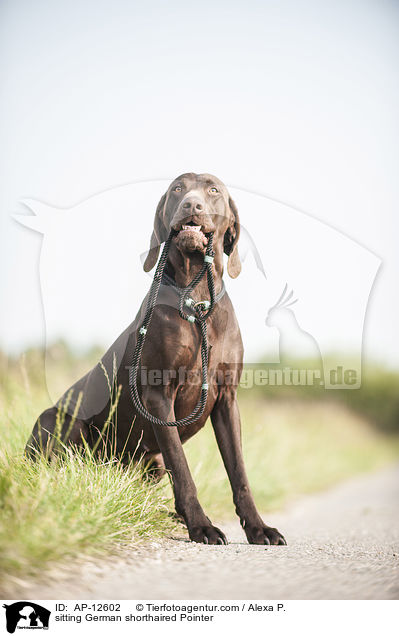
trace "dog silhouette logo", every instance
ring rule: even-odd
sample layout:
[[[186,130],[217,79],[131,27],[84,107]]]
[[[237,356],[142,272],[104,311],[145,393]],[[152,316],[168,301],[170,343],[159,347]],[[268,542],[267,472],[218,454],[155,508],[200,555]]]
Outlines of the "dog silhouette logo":
[[[47,609],[30,601],[20,601],[9,605],[5,604],[3,606],[6,611],[6,627],[8,632],[13,634],[17,628],[20,629],[48,629],[50,616],[51,612]]]
[[[226,286],[241,327],[246,363],[257,363],[261,355],[269,363],[283,364],[292,355],[320,360],[326,389],[355,389],[361,386],[362,351],[366,313],[381,259],[351,238],[317,218],[275,199],[231,186],[229,191],[240,211],[240,237],[238,248],[243,269],[232,285],[226,279]],[[148,240],[153,230],[154,211],[169,181],[155,178],[149,181],[126,184],[100,192],[68,208],[57,208],[37,200],[23,199],[19,203],[34,213],[13,215],[20,225],[42,234],[39,271],[47,344],[52,345],[62,339],[83,350],[99,344],[104,351],[127,329],[148,291],[150,274],[143,271],[144,251],[148,249]],[[45,349],[45,368],[47,389],[53,403],[59,399],[59,374],[55,372],[55,364],[63,364],[55,349],[49,346]],[[330,381],[337,364],[331,353],[336,353],[342,366],[346,366],[346,358],[350,356],[350,368],[356,371],[356,383]],[[105,407],[100,398],[86,416],[94,415]],[[289,306],[290,289],[294,289],[301,302]],[[232,352],[227,347],[223,353],[225,362],[229,361]],[[276,304],[286,282],[286,295]],[[73,413],[76,404],[70,399],[69,414]],[[109,302],[104,302],[105,290],[110,290]],[[107,368],[108,376],[112,377],[113,370]]]

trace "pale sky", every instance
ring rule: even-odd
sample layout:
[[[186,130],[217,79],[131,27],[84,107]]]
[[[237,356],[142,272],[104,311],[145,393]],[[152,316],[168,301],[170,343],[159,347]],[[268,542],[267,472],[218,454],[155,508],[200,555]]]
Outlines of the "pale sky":
[[[61,2],[16,0],[0,4],[1,44],[0,190],[1,234],[1,300],[0,347],[16,352],[28,345],[45,343],[45,316],[39,280],[40,235],[23,228],[10,218],[13,213],[28,213],[20,200],[28,198],[48,203],[53,208],[71,208],[100,192],[136,182],[168,180],[185,171],[214,173],[241,197],[241,219],[252,217],[251,196],[268,195],[325,223],[366,248],[382,262],[369,303],[364,334],[364,354],[395,366],[399,364],[397,280],[399,271],[399,252],[397,248],[398,154],[398,113],[399,4],[385,1],[263,1],[200,3],[166,2]],[[294,227],[294,222],[276,235],[289,261],[293,248],[287,248],[287,236]],[[262,212],[257,216],[257,238],[270,232]],[[348,295],[338,313],[349,321],[353,311]],[[78,330],[64,334],[75,344],[80,344]],[[336,329],[336,321],[325,325],[324,339]],[[74,260],[74,252],[65,244],[66,258]],[[278,288],[270,278],[270,300]],[[252,330],[244,315],[243,333]],[[141,210],[131,209],[141,224]],[[141,226],[144,242],[148,220]],[[359,270],[359,286],[365,270]]]

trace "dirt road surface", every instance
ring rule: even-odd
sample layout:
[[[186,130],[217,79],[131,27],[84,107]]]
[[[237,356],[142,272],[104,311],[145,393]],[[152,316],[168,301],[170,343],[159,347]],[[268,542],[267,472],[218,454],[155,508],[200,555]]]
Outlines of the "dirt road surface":
[[[251,546],[246,543],[245,536],[237,520],[218,524],[225,532],[230,542],[228,546],[207,546],[188,542],[184,536],[151,543],[134,550],[128,550],[120,557],[79,565],[71,565],[71,570],[60,578],[26,586],[23,593],[29,598],[46,599],[327,599],[399,599],[399,467],[395,466],[374,474],[359,477],[323,493],[302,498],[281,513],[264,515],[266,523],[278,527],[286,537],[289,546]]]

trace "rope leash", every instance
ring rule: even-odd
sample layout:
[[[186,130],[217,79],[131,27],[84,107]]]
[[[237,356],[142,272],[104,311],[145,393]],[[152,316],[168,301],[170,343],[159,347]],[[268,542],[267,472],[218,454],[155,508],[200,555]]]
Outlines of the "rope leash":
[[[185,426],[199,419],[204,412],[208,393],[208,351],[206,319],[212,314],[216,300],[212,266],[214,257],[213,244],[213,232],[209,236],[203,265],[200,271],[187,287],[183,289],[180,295],[178,311],[181,318],[191,323],[197,323],[201,333],[202,387],[199,398],[193,412],[188,416],[179,420],[169,422],[156,417],[147,411],[140,399],[137,384],[138,372],[147,331],[153,314],[163,277],[172,238],[178,233],[172,229],[165,244],[155,272],[153,282],[150,289],[144,320],[138,331],[137,340],[129,373],[129,383],[132,401],[138,413],[153,424],[162,426],[175,427]],[[200,301],[196,302],[189,296],[205,275],[206,274],[210,297],[210,301]],[[185,313],[185,306],[193,310],[195,315]]]

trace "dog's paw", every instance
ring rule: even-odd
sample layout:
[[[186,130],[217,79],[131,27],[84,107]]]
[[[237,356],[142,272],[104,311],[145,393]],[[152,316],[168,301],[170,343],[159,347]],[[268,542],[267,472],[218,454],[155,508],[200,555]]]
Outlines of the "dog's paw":
[[[263,545],[287,545],[286,541],[282,534],[275,528],[272,528],[264,524],[260,524],[255,526],[245,526],[244,529],[247,537],[248,543],[252,544]]]
[[[227,545],[228,542],[224,534],[221,530],[214,526],[210,525],[204,526],[194,526],[189,529],[189,536],[191,540],[198,543],[202,543],[212,545]]]

